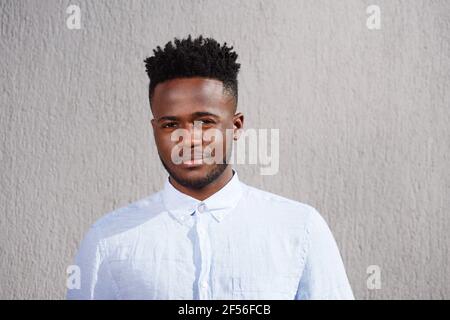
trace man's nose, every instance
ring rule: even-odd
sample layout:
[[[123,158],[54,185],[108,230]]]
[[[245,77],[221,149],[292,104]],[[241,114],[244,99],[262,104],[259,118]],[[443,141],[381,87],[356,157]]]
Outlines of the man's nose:
[[[203,144],[203,134],[201,122],[195,121],[194,123],[190,123],[186,126],[186,130],[188,130],[188,135],[185,140],[184,143],[185,146],[193,148],[193,147],[200,146]]]

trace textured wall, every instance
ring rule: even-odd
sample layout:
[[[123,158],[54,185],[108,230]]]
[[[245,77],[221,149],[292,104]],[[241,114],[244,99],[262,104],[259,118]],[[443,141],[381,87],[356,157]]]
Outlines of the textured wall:
[[[280,170],[276,176],[260,176],[258,165],[236,166],[242,180],[249,184],[315,206],[329,223],[339,245],[355,295],[358,299],[450,298],[449,246],[450,174],[450,1],[313,0],[307,1],[143,1],[1,1],[0,196],[0,298],[64,299],[66,270],[85,231],[101,215],[159,190],[165,176],[153,143],[143,61],[155,46],[188,34],[203,34],[233,44],[240,55],[240,111],[244,113],[246,128],[280,128]],[[366,6],[377,3],[381,9],[381,30],[369,30],[366,26]],[[66,9],[72,3],[81,7],[81,30],[68,30]],[[368,290],[366,283],[368,265],[380,265],[382,289]]]

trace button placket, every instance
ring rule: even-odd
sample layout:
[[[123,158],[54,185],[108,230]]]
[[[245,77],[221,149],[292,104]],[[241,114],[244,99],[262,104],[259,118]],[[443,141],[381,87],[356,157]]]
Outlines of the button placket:
[[[207,224],[206,217],[202,215],[206,210],[205,206],[202,202],[198,207],[196,211],[200,213],[197,217],[197,222],[196,227],[199,241],[199,245],[201,264],[201,268],[199,277],[198,281],[199,299],[209,299],[209,286],[207,280],[209,278],[210,260],[211,253],[209,240],[207,232]]]

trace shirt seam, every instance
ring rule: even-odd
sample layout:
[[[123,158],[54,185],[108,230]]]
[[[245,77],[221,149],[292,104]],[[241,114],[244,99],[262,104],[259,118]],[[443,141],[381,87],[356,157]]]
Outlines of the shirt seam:
[[[305,270],[306,264],[308,257],[311,245],[311,241],[312,223],[313,225],[312,217],[314,209],[311,209],[311,210],[308,215],[307,223],[305,225],[305,234],[303,238],[303,242],[304,244],[302,248],[301,267],[301,271],[298,284],[297,287],[299,289]],[[299,291],[298,289],[295,296],[297,297],[299,295]]]
[[[120,300],[120,294],[118,286],[113,276],[110,268],[109,261],[106,257],[106,250],[103,245],[100,229],[99,231],[98,227],[94,227],[95,232],[96,230],[97,237],[99,241],[99,249],[102,262],[103,260],[105,261],[106,269],[109,275],[112,282],[112,285],[114,289],[116,298]]]

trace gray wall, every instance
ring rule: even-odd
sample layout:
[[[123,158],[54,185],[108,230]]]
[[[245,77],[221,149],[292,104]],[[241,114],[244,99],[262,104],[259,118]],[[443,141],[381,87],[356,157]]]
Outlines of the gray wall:
[[[175,37],[203,34],[234,45],[240,56],[240,111],[244,113],[246,128],[280,128],[280,172],[274,176],[261,176],[256,165],[235,166],[245,183],[315,206],[329,223],[340,248],[355,295],[358,299],[450,298],[449,246],[450,136],[450,1],[384,1],[378,0],[324,1],[108,1],[1,1],[0,200],[0,298],[64,299],[66,271],[80,240],[90,225],[102,215],[159,190],[166,175],[153,145],[143,60],[155,46],[164,44]],[[381,30],[369,30],[366,26],[366,6],[377,3],[381,9]],[[66,26],[68,4],[78,4],[81,9],[81,30],[69,30]],[[381,267],[382,289],[368,290],[366,269],[370,264]]]

